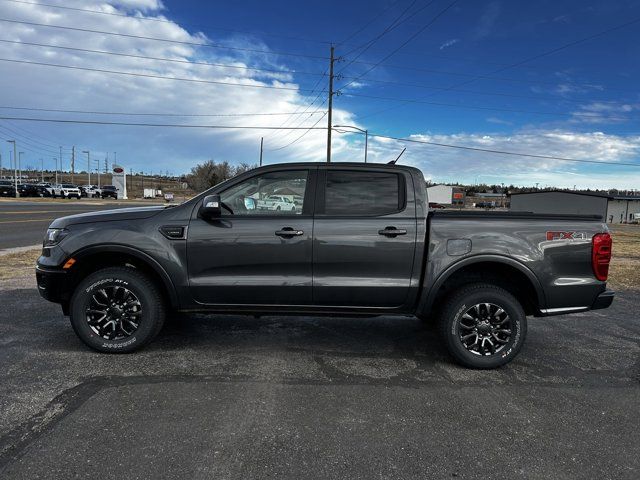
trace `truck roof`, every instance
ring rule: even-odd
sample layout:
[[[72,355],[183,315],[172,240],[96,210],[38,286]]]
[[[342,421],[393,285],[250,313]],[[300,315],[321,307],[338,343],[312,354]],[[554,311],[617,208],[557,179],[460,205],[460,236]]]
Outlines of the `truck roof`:
[[[252,170],[252,171],[264,169],[268,169],[286,167],[305,167],[309,168],[314,167],[318,167],[330,169],[333,168],[343,168],[345,167],[357,169],[382,169],[397,170],[399,169],[422,173],[418,168],[411,166],[399,164],[377,163],[349,162],[333,162],[329,163],[323,162],[289,162],[266,165]]]

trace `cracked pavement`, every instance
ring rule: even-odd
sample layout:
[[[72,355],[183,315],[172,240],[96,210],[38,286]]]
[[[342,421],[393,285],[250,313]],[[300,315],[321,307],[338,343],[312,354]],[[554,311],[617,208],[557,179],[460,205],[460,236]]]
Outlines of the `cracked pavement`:
[[[640,327],[638,292],[621,292],[610,309],[560,317],[529,320],[528,338],[517,360],[495,371],[469,371],[452,363],[431,329],[413,318],[262,317],[183,315],[172,317],[155,342],[137,354],[108,355],[91,352],[78,340],[58,307],[39,298],[32,278],[0,282],[0,478],[31,478],[346,478],[597,478],[634,479],[640,476]]]

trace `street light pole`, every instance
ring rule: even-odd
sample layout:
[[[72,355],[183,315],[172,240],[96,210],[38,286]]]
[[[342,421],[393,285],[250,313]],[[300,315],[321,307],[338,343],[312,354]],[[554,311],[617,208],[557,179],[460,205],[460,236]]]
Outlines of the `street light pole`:
[[[55,183],[57,186],[58,182],[58,158],[56,157],[51,157],[54,159],[55,165]]]
[[[14,156],[13,154],[14,162],[14,176],[15,196],[17,198],[19,198],[18,188],[17,181],[17,150],[16,141],[14,140],[7,140],[8,143],[12,143],[13,144]]]
[[[86,185],[90,185],[91,183],[90,170],[91,172],[90,156],[90,152],[88,151],[83,151],[81,152],[87,154],[87,158],[88,166],[87,170],[88,176],[88,184]]]
[[[25,153],[23,152],[18,152],[18,173],[21,183],[22,181],[22,171],[21,173],[22,155]]]
[[[94,160],[97,162],[97,168],[98,184],[98,188],[102,187],[101,186],[100,168],[100,160],[98,159]]]
[[[363,129],[356,126],[348,125],[334,125],[333,128],[351,128],[365,134],[365,145],[364,158],[364,162],[367,163],[368,145],[368,131],[367,129]]]

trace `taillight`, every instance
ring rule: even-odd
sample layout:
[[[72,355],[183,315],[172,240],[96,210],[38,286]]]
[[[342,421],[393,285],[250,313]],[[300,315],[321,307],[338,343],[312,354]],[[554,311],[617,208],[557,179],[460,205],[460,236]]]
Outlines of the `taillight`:
[[[594,273],[597,279],[601,281],[606,281],[608,277],[609,267],[612,254],[612,239],[609,233],[600,233],[593,236],[592,243],[592,265]]]

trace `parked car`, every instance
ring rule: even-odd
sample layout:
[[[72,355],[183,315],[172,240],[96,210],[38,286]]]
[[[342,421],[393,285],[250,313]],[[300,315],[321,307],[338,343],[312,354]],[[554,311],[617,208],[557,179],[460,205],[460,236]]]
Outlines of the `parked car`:
[[[257,201],[257,205],[258,209],[268,210],[275,211],[295,211],[296,207],[295,203],[289,198],[285,196],[277,195],[270,195],[262,199]]]
[[[76,185],[70,184],[57,184],[59,185],[54,185],[53,190],[53,197],[70,198],[74,197],[80,200],[81,196],[80,189]]]
[[[110,197],[115,199],[119,198],[117,194],[118,190],[115,186],[111,185],[107,185],[103,186],[101,191],[101,195],[102,199]]]
[[[18,190],[20,197],[36,197],[40,196],[40,192],[36,184],[24,183],[18,185]]]
[[[301,163],[273,165],[254,169],[215,186],[179,206],[155,206],[72,215],[54,220],[47,231],[36,271],[38,290],[44,298],[61,304],[80,340],[100,352],[131,352],[149,343],[161,329],[167,311],[198,311],[229,314],[356,315],[412,315],[437,322],[442,341],[459,364],[474,368],[494,368],[508,363],[519,353],[526,338],[528,315],[540,317],[607,308],[615,296],[606,288],[612,241],[601,216],[443,210],[430,211],[423,174],[411,166],[350,163],[321,164]],[[300,209],[273,215],[273,211],[259,209],[257,200],[287,187],[301,190],[304,200]]]
[[[491,209],[495,208],[495,203],[493,202],[478,202],[475,204],[475,208]]]
[[[7,197],[15,197],[16,190],[15,187],[14,182],[7,180],[0,180],[0,196]]]
[[[36,184],[36,187],[38,191],[38,196],[43,197],[49,197],[53,196],[53,188],[51,184],[46,182],[41,182]]]
[[[79,187],[81,194],[82,197],[90,198],[99,197],[101,196],[101,189],[96,185],[81,185]]]
[[[434,209],[443,209],[447,208],[445,206],[438,203],[433,202],[429,202],[429,208]]]

